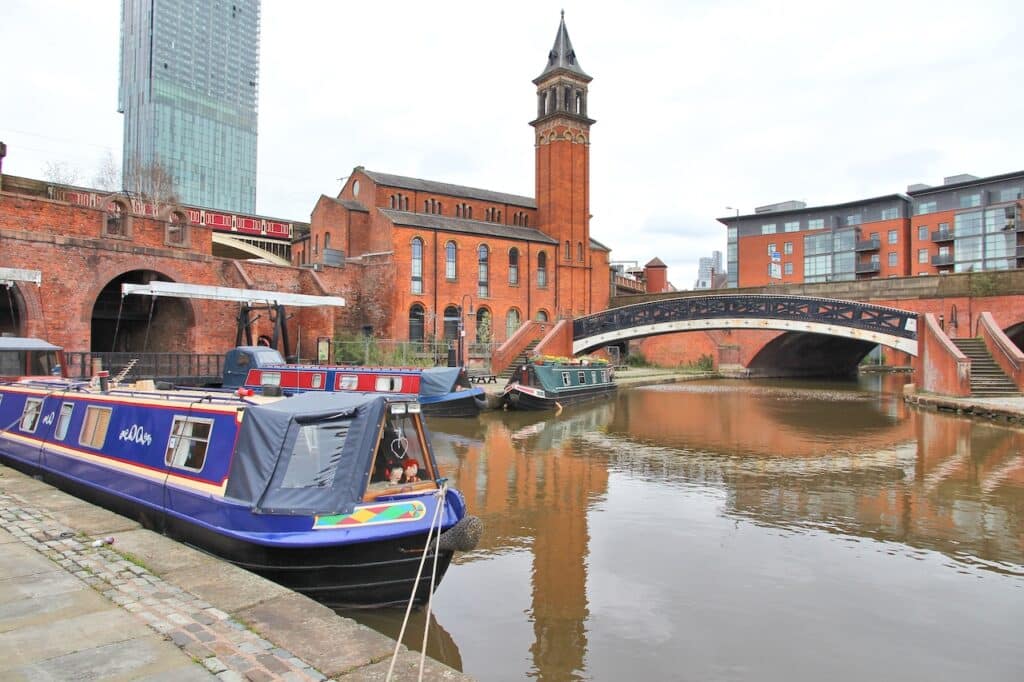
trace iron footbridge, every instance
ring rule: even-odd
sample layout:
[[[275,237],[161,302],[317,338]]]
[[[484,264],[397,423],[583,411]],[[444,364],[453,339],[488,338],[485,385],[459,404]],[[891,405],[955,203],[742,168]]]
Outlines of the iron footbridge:
[[[725,329],[772,330],[821,334],[855,339],[890,347],[917,356],[917,312],[853,301],[812,297],[746,294],[669,297],[612,309],[573,320],[573,354],[582,353],[613,343],[631,339],[677,332]]]

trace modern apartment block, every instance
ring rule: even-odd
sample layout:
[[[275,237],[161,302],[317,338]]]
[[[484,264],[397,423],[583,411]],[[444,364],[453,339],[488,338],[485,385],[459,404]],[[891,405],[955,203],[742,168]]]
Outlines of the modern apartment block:
[[[713,288],[715,276],[723,274],[722,255],[721,251],[715,250],[710,257],[700,257],[698,261],[698,277],[694,287],[696,289],[708,289]]]
[[[779,283],[805,283],[936,274],[1024,267],[1024,236],[1019,219],[1024,197],[1024,171],[983,178],[967,175],[947,177],[941,186],[911,185],[906,192],[827,206],[809,207],[798,201],[756,208],[754,214],[718,218],[728,231],[727,267],[730,287],[764,286]]]
[[[257,113],[260,0],[122,0],[119,110],[124,116],[123,173],[125,189],[130,191],[156,162],[172,177],[176,197],[182,204],[246,213],[255,213],[257,150]]]

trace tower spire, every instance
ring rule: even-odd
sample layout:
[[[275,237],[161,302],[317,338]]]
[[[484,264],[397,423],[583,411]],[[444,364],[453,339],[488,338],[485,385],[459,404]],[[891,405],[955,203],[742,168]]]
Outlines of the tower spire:
[[[566,28],[563,9],[561,13],[560,23],[553,46],[549,53],[545,69],[534,81],[535,85],[539,81],[546,80],[553,72],[566,71],[582,78],[586,83],[592,79],[584,72],[580,66]]]

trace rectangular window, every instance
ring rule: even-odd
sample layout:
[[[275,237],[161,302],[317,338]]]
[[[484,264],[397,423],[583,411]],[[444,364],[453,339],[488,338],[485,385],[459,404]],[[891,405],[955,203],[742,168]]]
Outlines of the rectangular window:
[[[792,275],[793,273],[793,263],[791,262],[786,262],[784,265],[784,273],[787,275]]]
[[[928,232],[928,228],[926,225],[918,226],[918,239],[922,241],[926,241],[929,237]]]
[[[561,373],[562,377],[563,385],[566,386],[571,386],[571,379],[570,372],[565,371]]]
[[[894,244],[898,243],[898,230],[888,230],[888,244]]]
[[[40,415],[42,406],[42,399],[32,398],[28,398],[24,407],[20,425],[20,430],[27,433],[34,433],[38,425]]]
[[[69,427],[74,406],[72,403],[63,403],[60,412],[55,430],[55,439],[63,441],[66,437],[67,432]]]
[[[961,195],[959,198],[959,204],[960,208],[977,207],[981,205],[981,193],[974,193],[967,195]]]
[[[793,243],[791,242],[785,242],[784,245],[784,254],[789,255],[793,254]]]
[[[777,244],[775,243],[769,243],[768,246],[768,253],[770,257],[773,254],[777,251]]]
[[[204,464],[213,424],[213,420],[176,415],[174,419],[165,455],[165,462],[168,466],[196,471],[200,471]]]
[[[897,219],[899,216],[899,209],[895,207],[892,207],[881,210],[881,220],[886,220]]]
[[[282,489],[316,488],[328,488],[332,486],[352,420],[336,419],[310,424],[300,426],[281,486]]]
[[[578,372],[578,382],[582,385],[586,383],[586,372],[582,370]]]
[[[776,232],[776,224],[772,223],[773,224],[763,224],[761,227],[761,235],[773,234],[777,233]]]
[[[876,253],[877,254],[871,254],[870,259],[871,264],[877,266],[881,265],[880,264],[880,255]]]
[[[933,201],[922,202],[918,204],[916,212],[917,215],[927,214],[936,212],[937,208],[937,202],[933,200]]]
[[[888,266],[892,267],[896,266],[898,262],[898,256],[896,252],[889,252],[888,257]]]
[[[341,375],[338,379],[338,388],[341,390],[356,390],[358,386],[358,377],[355,375]]]
[[[999,202],[1004,202],[1015,201],[1022,198],[1021,188],[1011,188],[1009,189],[1003,189],[999,191]]]
[[[79,439],[79,444],[95,448],[102,448],[108,428],[111,415],[111,408],[105,408],[93,406],[87,406]]]
[[[784,232],[795,232],[799,231],[800,227],[800,221],[790,221],[784,223]]]
[[[846,216],[845,223],[846,221],[846,225],[856,225],[861,224],[862,220],[861,218],[861,214],[857,213]]]
[[[375,390],[379,392],[400,392],[402,388],[402,378],[399,376],[386,376],[378,376],[375,383]]]
[[[808,220],[808,230],[820,229],[824,229],[824,219],[822,218]]]
[[[929,261],[928,249],[918,249],[918,262],[926,265]]]

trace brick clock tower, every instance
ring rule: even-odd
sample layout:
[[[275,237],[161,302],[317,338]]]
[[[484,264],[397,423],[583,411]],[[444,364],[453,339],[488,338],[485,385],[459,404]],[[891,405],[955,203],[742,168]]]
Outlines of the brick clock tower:
[[[595,121],[587,117],[587,85],[593,79],[581,69],[566,28],[563,11],[555,42],[548,56],[546,68],[533,82],[538,88],[537,118],[530,123],[535,129],[536,167],[536,197],[539,227],[544,233],[558,240],[559,246],[554,258],[553,279],[551,283],[555,290],[555,309],[558,316],[576,316],[593,312],[591,299],[592,257],[589,228],[589,161],[590,127]]]

